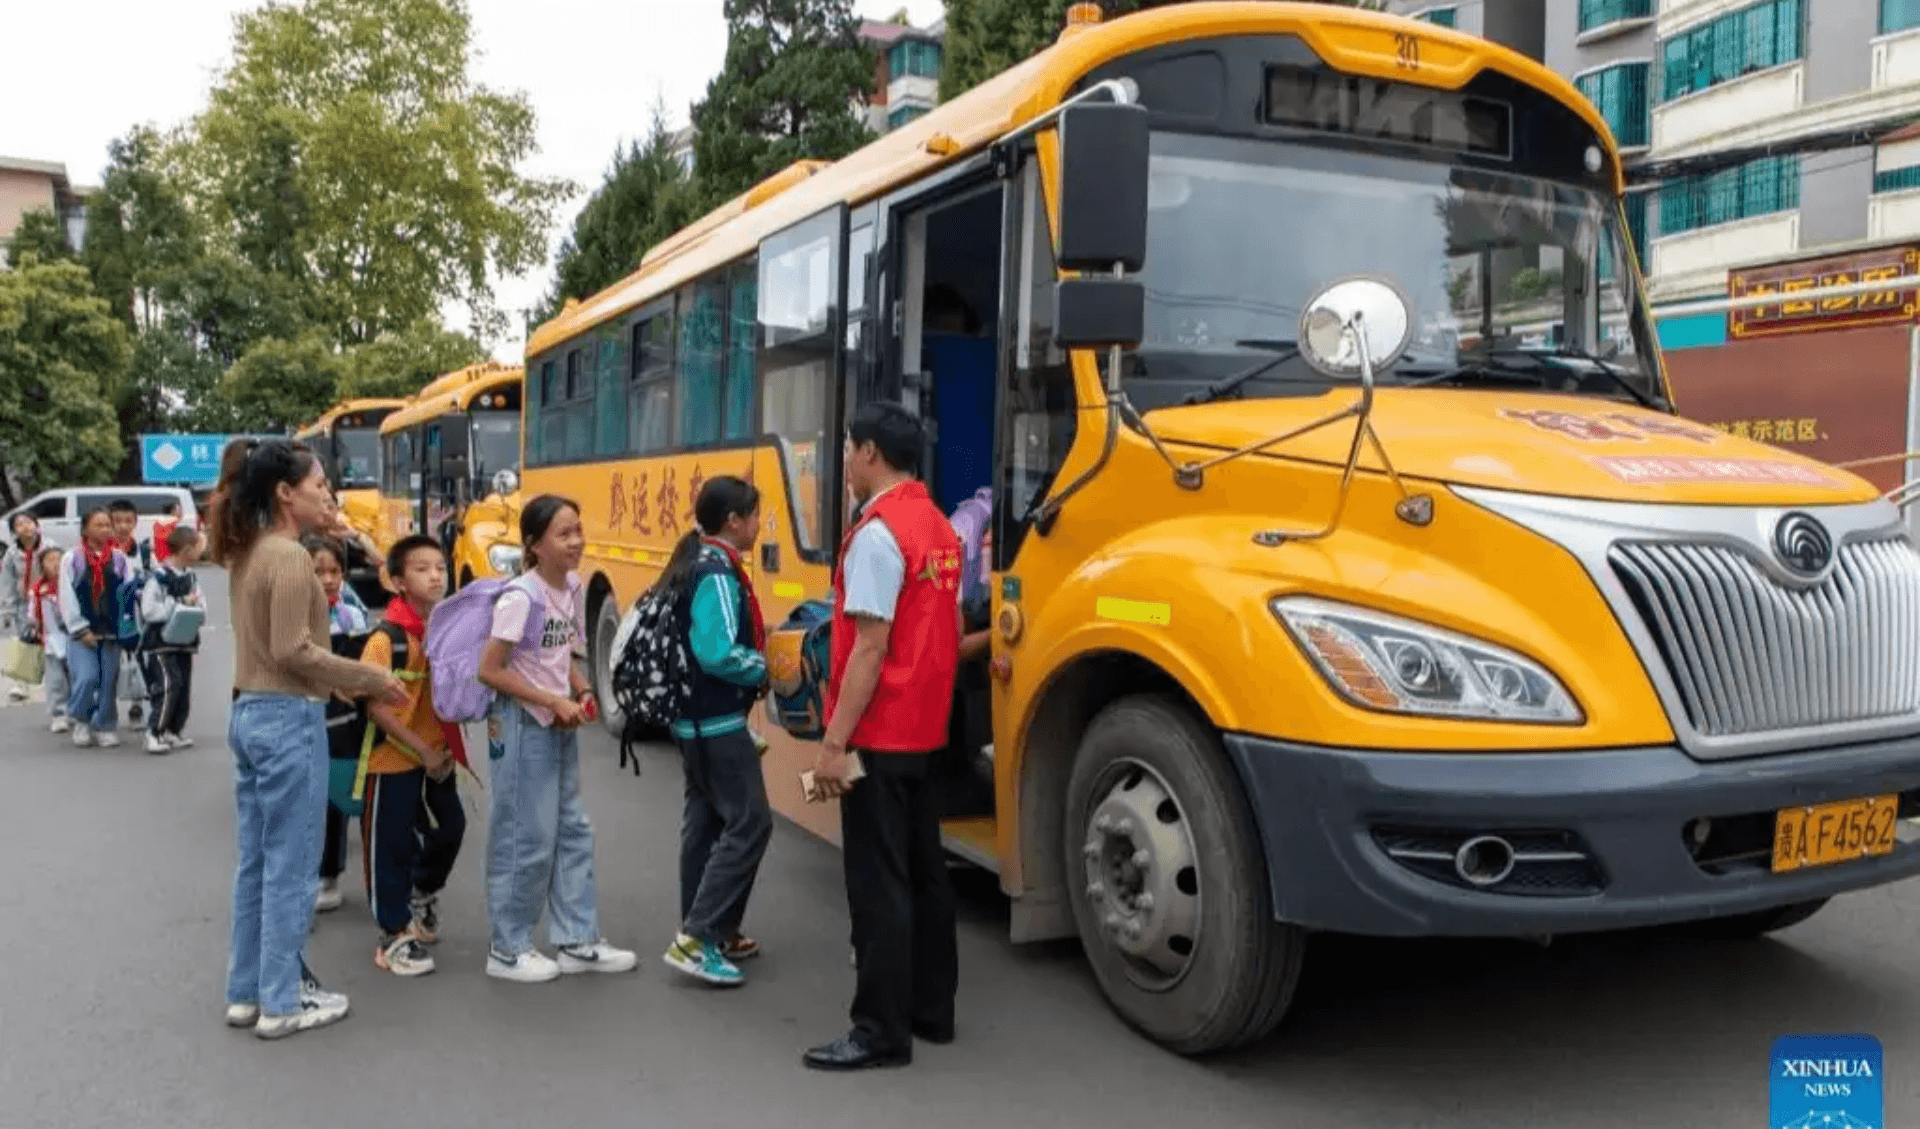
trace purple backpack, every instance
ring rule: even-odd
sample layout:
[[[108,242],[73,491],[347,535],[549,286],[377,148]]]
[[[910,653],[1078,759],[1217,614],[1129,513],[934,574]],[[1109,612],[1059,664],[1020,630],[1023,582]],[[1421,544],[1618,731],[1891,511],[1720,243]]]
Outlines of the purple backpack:
[[[512,580],[485,580],[473,582],[434,608],[427,626],[425,645],[430,668],[435,712],[444,721],[455,723],[485,720],[496,693],[478,680],[480,658],[491,638],[494,607],[498,599],[517,586],[533,600],[523,634],[512,650],[515,656],[539,645],[545,621],[545,598],[531,586],[534,578],[525,574]]]

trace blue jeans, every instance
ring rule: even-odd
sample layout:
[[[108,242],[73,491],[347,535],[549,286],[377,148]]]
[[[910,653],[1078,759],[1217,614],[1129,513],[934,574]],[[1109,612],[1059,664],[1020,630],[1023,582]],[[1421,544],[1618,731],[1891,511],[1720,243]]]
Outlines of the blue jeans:
[[[599,941],[592,829],[581,798],[577,732],[542,726],[515,701],[501,696],[489,717],[490,835],[487,864],[487,894],[493,950],[504,957],[515,957],[533,948],[533,934],[544,906],[549,916],[549,939],[558,947]]]
[[[115,643],[103,642],[95,647],[85,646],[76,639],[70,642],[67,659],[70,684],[67,712],[76,725],[86,725],[96,732],[107,733],[117,729],[118,712],[115,694],[120,663],[120,649]]]
[[[271,694],[242,694],[232,705],[229,738],[235,757],[236,855],[227,1002],[259,1004],[263,1014],[277,1016],[298,1012],[303,965],[302,952],[310,931],[315,908],[328,780],[324,704],[299,697]]]

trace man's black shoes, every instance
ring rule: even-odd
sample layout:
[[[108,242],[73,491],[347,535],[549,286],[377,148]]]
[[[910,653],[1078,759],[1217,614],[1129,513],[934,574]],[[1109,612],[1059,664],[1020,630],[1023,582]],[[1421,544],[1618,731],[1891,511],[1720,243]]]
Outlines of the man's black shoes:
[[[955,1028],[950,1024],[942,1025],[915,1023],[911,1029],[915,1038],[928,1043],[938,1045],[946,1045],[952,1043],[955,1037]]]
[[[883,1052],[874,1050],[856,1033],[850,1033],[831,1043],[808,1050],[803,1057],[804,1064],[809,1068],[826,1071],[852,1071],[873,1068],[908,1066],[912,1059],[911,1049]]]

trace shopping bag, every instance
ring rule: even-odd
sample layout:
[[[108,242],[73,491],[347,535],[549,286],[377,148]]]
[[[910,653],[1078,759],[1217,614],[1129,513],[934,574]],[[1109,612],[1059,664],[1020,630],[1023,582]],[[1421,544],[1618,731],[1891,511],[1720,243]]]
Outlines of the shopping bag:
[[[44,653],[42,647],[19,639],[7,639],[4,646],[4,655],[0,657],[0,663],[6,676],[26,685],[35,686],[41,683],[44,672]]]
[[[145,702],[149,696],[145,678],[137,655],[130,651],[123,651],[121,655],[119,676],[116,696],[121,702]]]

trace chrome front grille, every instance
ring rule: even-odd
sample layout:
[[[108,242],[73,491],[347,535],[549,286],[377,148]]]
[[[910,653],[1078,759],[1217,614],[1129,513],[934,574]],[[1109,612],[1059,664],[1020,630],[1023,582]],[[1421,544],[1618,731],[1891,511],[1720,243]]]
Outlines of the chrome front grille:
[[[1607,556],[1614,572],[1653,637],[1693,727],[1704,737],[1729,737],[1909,715],[1920,710],[1920,556],[1903,537],[1843,542],[1830,574],[1818,584],[1796,587],[1781,583],[1742,550],[1722,544],[1665,540],[1615,542]]]

